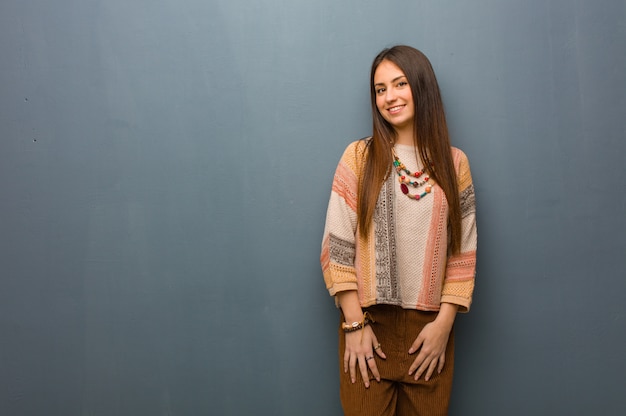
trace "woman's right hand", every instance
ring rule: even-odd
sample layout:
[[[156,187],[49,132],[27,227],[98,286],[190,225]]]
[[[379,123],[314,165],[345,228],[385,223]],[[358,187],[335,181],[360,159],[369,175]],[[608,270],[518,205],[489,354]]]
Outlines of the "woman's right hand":
[[[368,369],[369,368],[376,380],[380,382],[380,376],[374,356],[374,351],[381,359],[387,359],[370,325],[366,325],[363,329],[356,331],[345,333],[344,373],[350,373],[351,382],[355,384],[356,380],[357,365],[366,388],[370,387]]]

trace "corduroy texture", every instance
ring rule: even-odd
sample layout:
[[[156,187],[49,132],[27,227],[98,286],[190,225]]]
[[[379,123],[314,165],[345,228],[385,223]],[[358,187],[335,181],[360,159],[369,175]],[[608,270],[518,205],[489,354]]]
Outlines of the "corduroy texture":
[[[357,230],[356,210],[359,180],[366,156],[365,140],[349,144],[339,163],[334,177],[322,245],[321,262],[326,286],[332,296],[344,290],[357,290],[362,308],[376,304],[397,305],[407,309],[438,311],[442,302],[459,305],[459,312],[468,311],[471,304],[474,282],[477,240],[474,191],[467,157],[460,149],[451,148],[460,194],[462,221],[461,253],[451,256],[448,252],[448,206],[444,192],[435,183],[431,193],[417,202],[401,193],[395,172],[391,173],[381,189],[369,234],[364,238]],[[404,164],[413,172],[423,167],[423,163],[418,159],[412,146],[395,145],[396,152]]]
[[[351,383],[349,373],[343,372],[343,359],[345,348],[345,335],[339,326],[339,349],[340,395],[345,416],[447,416],[452,386],[454,367],[454,329],[451,333],[446,349],[446,362],[441,374],[434,373],[430,380],[426,382],[423,374],[417,382],[408,373],[408,369],[419,352],[409,355],[408,350],[424,326],[436,318],[437,313],[403,309],[397,306],[385,305],[377,305],[366,309],[376,322],[372,324],[372,328],[388,359],[384,360],[374,354],[381,377],[381,382],[377,382],[370,373],[370,387],[366,389],[358,370],[355,384]]]

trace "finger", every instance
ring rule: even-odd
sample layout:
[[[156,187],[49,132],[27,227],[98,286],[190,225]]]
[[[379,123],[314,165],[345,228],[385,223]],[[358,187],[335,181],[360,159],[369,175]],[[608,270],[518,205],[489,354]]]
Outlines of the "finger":
[[[425,377],[425,381],[429,381],[434,371],[437,366],[438,359],[433,359],[428,367]]]
[[[429,367],[427,367],[424,362],[418,369],[415,374],[414,380],[415,378],[416,382],[426,370]]]
[[[386,355],[385,354],[382,350],[382,348],[380,348],[376,350],[376,353],[380,358],[385,359],[386,359]]]
[[[430,363],[430,360],[426,357],[425,356],[423,360],[417,369],[415,375],[415,380],[418,380],[421,376],[427,369]]]
[[[372,374],[379,383],[380,381],[380,376],[379,372],[377,368],[376,361],[374,357],[374,355],[368,355],[366,359],[367,363]]]
[[[364,384],[366,388],[369,388],[369,375],[367,369],[367,365],[365,356],[364,356],[359,359],[359,366],[361,374]]]
[[[344,363],[344,373],[347,373],[349,368],[349,359],[350,355],[348,351],[346,350],[344,354],[343,365]]]
[[[423,353],[420,353],[415,359],[411,365],[409,369],[409,375],[412,375],[421,365],[426,357],[425,357]]]
[[[380,343],[379,344],[375,338],[374,337],[373,345],[373,349],[376,354],[380,357],[384,359],[386,359],[386,356],[382,350],[382,347]]]
[[[351,381],[354,384],[356,381],[356,367],[357,357],[354,353],[350,358],[349,366],[349,370]]]
[[[424,341],[424,340],[420,334],[413,343],[410,348],[408,352],[409,354],[413,354],[414,353],[420,349]]]
[[[439,358],[438,373],[440,374],[443,370],[445,362],[445,351]]]

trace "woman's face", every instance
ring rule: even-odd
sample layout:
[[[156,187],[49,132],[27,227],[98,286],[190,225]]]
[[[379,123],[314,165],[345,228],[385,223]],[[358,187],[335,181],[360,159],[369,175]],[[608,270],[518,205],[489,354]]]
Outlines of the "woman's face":
[[[410,86],[406,77],[402,70],[395,64],[387,60],[383,60],[378,66],[375,71],[374,78],[374,85],[376,100],[376,105],[383,118],[387,121],[398,131],[410,128],[412,131],[415,108]]]

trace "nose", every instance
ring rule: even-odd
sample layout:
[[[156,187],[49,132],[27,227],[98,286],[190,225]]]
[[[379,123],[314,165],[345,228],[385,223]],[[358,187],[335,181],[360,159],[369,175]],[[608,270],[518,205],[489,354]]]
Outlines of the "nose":
[[[394,102],[397,97],[397,96],[394,89],[392,88],[388,88],[385,92],[385,98],[386,102]]]

